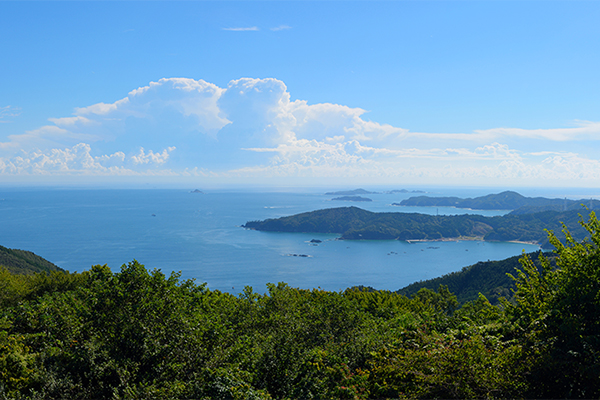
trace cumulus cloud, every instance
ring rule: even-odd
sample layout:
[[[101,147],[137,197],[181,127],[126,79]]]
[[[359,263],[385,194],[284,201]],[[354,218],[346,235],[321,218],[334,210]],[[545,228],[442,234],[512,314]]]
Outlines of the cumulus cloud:
[[[578,143],[586,149],[600,137],[600,122],[575,121],[570,128],[542,129],[495,128],[464,133],[422,133],[366,119],[367,110],[329,103],[310,104],[305,100],[293,100],[284,82],[270,78],[263,79],[245,78],[233,80],[224,88],[205,81],[185,78],[165,78],[133,90],[115,102],[102,102],[74,109],[73,115],[49,118],[49,124],[17,135],[0,138],[0,173],[55,174],[173,174],[221,179],[259,179],[271,176],[287,177],[376,177],[394,179],[410,178],[423,183],[428,179],[447,183],[453,180],[525,179],[530,180],[576,179],[589,180],[598,178],[599,162],[592,157],[564,147]],[[535,143],[535,148],[525,148],[523,139]]]
[[[132,162],[137,165],[150,164],[163,165],[168,159],[171,151],[175,150],[175,147],[169,147],[168,149],[164,149],[162,153],[154,153],[151,149],[146,155],[144,148],[140,148],[139,153],[131,157]]]
[[[151,150],[146,153],[142,147],[138,153],[127,157],[122,151],[107,155],[93,156],[91,146],[84,143],[80,143],[72,147],[59,149],[51,149],[47,151],[37,151],[25,152],[9,159],[0,159],[0,173],[7,174],[40,175],[132,175],[156,173],[147,169],[137,168],[141,165],[147,166],[149,164],[161,165],[165,163],[174,148],[169,148],[156,153]]]

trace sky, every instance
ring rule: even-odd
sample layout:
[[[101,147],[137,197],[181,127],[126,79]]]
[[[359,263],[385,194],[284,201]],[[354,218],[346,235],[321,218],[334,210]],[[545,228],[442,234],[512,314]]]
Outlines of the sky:
[[[230,185],[433,185],[529,187],[599,187],[600,178],[600,1],[479,1],[306,1],[58,2],[0,1],[0,184],[72,184],[175,183],[198,186]]]

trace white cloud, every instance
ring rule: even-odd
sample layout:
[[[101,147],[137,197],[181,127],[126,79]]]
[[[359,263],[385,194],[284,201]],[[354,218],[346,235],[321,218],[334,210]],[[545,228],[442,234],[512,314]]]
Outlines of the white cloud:
[[[76,114],[83,115],[89,114],[104,115],[116,110],[117,110],[118,106],[128,103],[129,99],[125,98],[112,104],[99,103],[86,107],[80,108],[76,108]]]
[[[418,138],[424,140],[447,140],[476,142],[486,142],[508,138],[534,139],[538,140],[562,142],[580,140],[591,140],[596,141],[600,140],[600,122],[574,120],[573,123],[574,127],[568,128],[536,129],[504,128],[496,128],[484,130],[476,130],[472,133],[435,133],[405,132],[404,137],[409,137]]]
[[[157,147],[166,148],[172,146],[179,147],[183,139],[189,143],[190,137],[203,135],[214,138],[220,129],[230,122],[220,112],[217,102],[224,90],[214,85],[201,80],[178,78],[171,78],[152,82],[147,86],[131,91],[128,96],[113,103],[100,103],[75,109],[74,117],[48,118],[53,123],[21,134],[8,136],[7,141],[0,142],[0,151],[6,156],[14,155],[18,151],[45,150],[67,146],[72,146],[80,142],[103,144],[105,149],[114,144],[116,151],[130,152],[140,147]]]
[[[78,124],[89,124],[93,123],[93,121],[85,117],[81,116],[75,116],[75,117],[53,118],[51,118],[47,119],[52,122],[56,125],[59,126],[63,126],[67,127],[74,126]]]
[[[127,96],[112,103],[99,103],[75,109],[73,116],[49,118],[50,124],[18,135],[11,135],[0,142],[0,172],[15,174],[160,174],[203,177],[209,179],[263,179],[269,176],[288,177],[378,177],[382,179],[412,179],[422,183],[436,180],[442,183],[457,181],[523,180],[552,182],[574,180],[587,181],[598,178],[599,162],[586,155],[600,137],[600,122],[576,121],[571,128],[539,129],[496,128],[463,133],[421,133],[365,119],[365,109],[329,103],[311,104],[304,100],[292,100],[285,83],[273,78],[262,79],[244,78],[232,80],[224,89],[206,81],[183,78],[165,78],[129,92]],[[535,148],[525,147],[524,142],[535,144]]]
[[[279,26],[271,28],[272,31],[277,31],[293,29],[290,26],[286,25],[279,25]]]
[[[57,148],[46,151],[38,151],[24,152],[10,159],[0,159],[0,174],[48,175],[154,175],[158,172],[174,174],[170,171],[157,171],[146,168],[151,164],[160,165],[165,163],[174,148],[165,149],[161,152],[154,152],[150,150],[146,153],[142,148],[138,153],[128,157],[122,152],[98,156],[93,156],[91,146],[84,143],[80,143],[72,147],[59,149]],[[145,165],[146,169],[138,168]]]
[[[259,28],[255,26],[251,26],[253,27],[236,27],[222,28],[222,30],[229,31],[237,31],[235,32],[244,31],[259,31]]]
[[[9,105],[7,106],[0,107],[0,123],[6,123],[10,122],[9,119],[12,118],[19,116],[22,110],[18,107],[16,107]]]
[[[144,148],[140,148],[139,153],[131,157],[132,162],[137,165],[142,164],[147,164],[152,163],[157,165],[161,165],[165,163],[168,159],[170,154],[176,147],[168,147],[170,148],[164,149],[162,153],[154,153],[151,149],[146,155]]]
[[[50,148],[59,146],[65,143],[74,144],[83,141],[96,141],[100,139],[97,135],[76,132],[56,126],[48,125],[32,130],[20,135],[10,135],[7,142],[0,142],[0,150],[10,151],[15,152],[26,149],[40,148]]]
[[[600,122],[584,121],[574,121],[577,127],[567,128],[543,129],[531,129],[505,128],[498,128],[486,130],[476,131],[475,132],[484,136],[495,137],[506,137],[529,138],[553,141],[562,141],[581,140],[585,139],[592,140],[600,140]]]

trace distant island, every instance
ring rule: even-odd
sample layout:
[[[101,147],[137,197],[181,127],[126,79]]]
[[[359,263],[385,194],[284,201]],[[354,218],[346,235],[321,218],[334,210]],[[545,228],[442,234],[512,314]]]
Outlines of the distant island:
[[[425,191],[419,190],[414,190],[410,191],[405,189],[399,189],[401,190],[396,190],[386,191],[383,193],[387,194],[406,193],[426,193]]]
[[[333,195],[337,196],[354,195],[377,194],[381,192],[373,192],[360,188],[359,189],[349,190],[330,192],[325,193],[325,195]],[[419,190],[412,190],[410,191],[406,189],[395,189],[393,190],[385,191],[381,193],[387,194],[408,193],[426,193],[425,191]]]
[[[370,202],[373,200],[372,199],[364,197],[358,196],[343,196],[341,197],[337,197],[332,199],[332,201],[344,201],[363,202]]]
[[[563,222],[577,240],[581,240],[588,235],[579,223],[581,214],[585,219],[590,212],[586,210],[562,211],[548,211],[531,214],[512,214],[490,217],[478,215],[468,215],[438,216],[415,213],[375,213],[355,207],[342,207],[308,212],[281,218],[248,222],[242,227],[262,231],[320,233],[330,233],[341,234],[340,239],[351,240],[395,240],[410,241],[460,240],[512,241],[523,242],[540,245],[544,248],[551,248],[545,229],[561,232]]]
[[[204,194],[204,192],[199,190],[200,189],[196,189],[189,192],[191,193]]]
[[[377,192],[372,192],[359,188],[360,189],[342,191],[330,192],[325,193],[325,195],[344,196],[350,195],[373,194],[377,194]]]
[[[540,197],[533,198],[523,196],[515,191],[504,191],[504,192],[473,198],[443,197],[418,196],[403,200],[399,203],[391,203],[395,206],[402,206],[451,207],[484,210],[513,210],[513,214],[528,214],[545,211],[559,211],[580,210],[582,203],[591,209],[595,209],[600,208],[600,201],[596,200],[583,200],[551,199]]]

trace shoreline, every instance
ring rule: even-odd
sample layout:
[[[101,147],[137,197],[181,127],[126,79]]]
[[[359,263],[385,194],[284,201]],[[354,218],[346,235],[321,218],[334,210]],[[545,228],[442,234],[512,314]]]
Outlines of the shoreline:
[[[443,206],[431,205],[433,206],[425,205],[403,205],[396,203],[391,203],[390,206],[397,207],[409,207],[416,208],[414,207],[433,208],[451,208],[459,210],[480,211],[505,211],[508,213],[507,214],[515,210],[510,209],[477,209],[465,207],[449,206]]]
[[[448,242],[469,241],[495,242],[502,242],[504,241],[499,241],[495,240],[491,241],[490,240],[486,240],[482,237],[456,237],[454,238],[427,239],[416,239],[406,240],[404,241],[410,244],[418,242]],[[514,243],[532,245],[539,246],[541,249],[541,244],[535,241],[530,241],[508,240],[503,242],[509,243]]]
[[[542,248],[541,244],[539,242],[533,241],[507,240],[508,241],[492,240],[486,240],[482,237],[455,237],[451,238],[429,239],[419,239],[401,240],[396,238],[394,239],[351,239],[340,237],[338,237],[332,240],[349,241],[376,241],[383,240],[396,241],[400,241],[405,242],[411,244],[415,243],[438,242],[448,242],[471,241],[478,241],[490,243],[494,242],[499,243],[511,243],[533,245]],[[311,233],[309,232],[301,232],[304,233]]]

